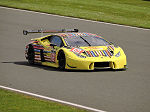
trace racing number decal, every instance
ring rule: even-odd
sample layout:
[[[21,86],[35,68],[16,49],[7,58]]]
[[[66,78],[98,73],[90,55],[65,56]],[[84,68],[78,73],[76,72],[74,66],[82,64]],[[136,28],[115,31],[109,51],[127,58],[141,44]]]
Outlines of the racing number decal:
[[[48,49],[43,51],[44,57],[44,61],[48,62],[55,63],[56,59],[55,61],[56,57],[56,51],[54,50],[49,50],[48,52]]]
[[[73,51],[72,52],[80,54],[80,53],[84,52],[84,50],[75,48],[73,48],[69,51]]]

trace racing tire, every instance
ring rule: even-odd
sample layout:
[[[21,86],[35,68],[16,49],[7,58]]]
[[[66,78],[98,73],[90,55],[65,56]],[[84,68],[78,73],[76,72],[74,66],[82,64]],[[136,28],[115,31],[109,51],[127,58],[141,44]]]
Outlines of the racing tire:
[[[61,70],[65,70],[66,60],[65,55],[63,51],[60,51],[58,55],[58,59],[59,69]]]
[[[28,57],[27,60],[28,58],[28,63],[32,65],[34,64],[34,60],[35,56],[34,49],[32,45],[29,45],[28,54],[27,52]]]

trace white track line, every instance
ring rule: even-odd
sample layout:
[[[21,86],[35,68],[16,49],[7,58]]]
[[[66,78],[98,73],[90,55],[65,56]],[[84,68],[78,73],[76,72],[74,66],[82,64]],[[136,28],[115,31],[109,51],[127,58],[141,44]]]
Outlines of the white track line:
[[[125,27],[134,29],[143,30],[150,30],[150,29],[141,28],[130,26],[116,24],[103,22],[91,20],[82,19],[73,17],[62,16],[58,15],[45,13],[33,11],[26,10],[13,8],[6,7],[0,6],[0,8],[8,9],[12,10],[21,11],[33,13],[36,13],[44,15],[48,15],[58,17],[72,19],[84,21],[97,23],[101,24],[105,24],[115,26]]]
[[[12,88],[0,85],[0,89],[1,88],[13,91],[25,94],[32,96],[38,97],[41,98],[52,101],[57,102],[64,104],[70,105],[73,106],[80,108],[81,108],[92,111],[97,112],[107,112],[102,110],[92,108],[90,107],[85,106],[73,103],[65,101],[60,100],[53,98],[51,98],[49,97],[36,94],[24,91]]]

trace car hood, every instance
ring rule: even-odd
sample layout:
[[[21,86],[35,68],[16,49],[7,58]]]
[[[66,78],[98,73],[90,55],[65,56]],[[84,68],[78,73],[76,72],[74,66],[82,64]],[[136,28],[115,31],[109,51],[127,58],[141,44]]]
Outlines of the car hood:
[[[75,54],[79,54],[84,55],[90,57],[95,57],[104,56],[109,57],[113,56],[114,52],[114,46],[112,45],[108,45],[110,46],[95,46],[81,47],[72,47],[70,51],[74,52]]]

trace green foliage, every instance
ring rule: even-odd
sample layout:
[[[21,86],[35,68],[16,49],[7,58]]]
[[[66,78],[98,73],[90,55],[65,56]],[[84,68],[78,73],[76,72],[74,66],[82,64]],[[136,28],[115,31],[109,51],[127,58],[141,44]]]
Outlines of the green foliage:
[[[62,15],[74,17],[89,19],[98,21],[102,21],[114,23],[122,24],[140,27],[149,28],[150,28],[150,2],[146,0],[0,0],[0,5],[4,6],[13,7],[31,10],[39,11],[49,13]]]
[[[0,112],[86,112],[88,111],[83,110],[68,106],[64,105],[49,101],[38,99],[40,98],[35,98],[25,95],[13,92],[8,91],[6,90],[0,89]]]

